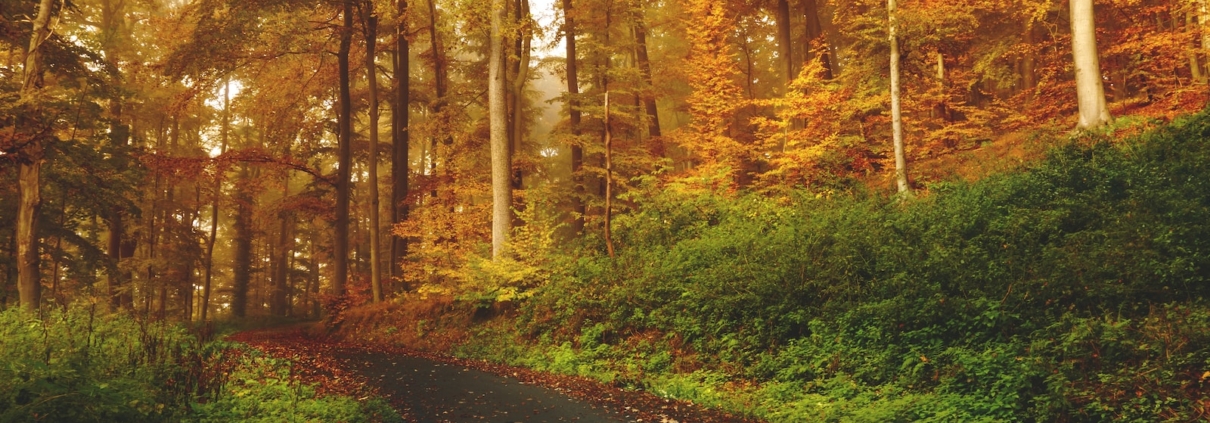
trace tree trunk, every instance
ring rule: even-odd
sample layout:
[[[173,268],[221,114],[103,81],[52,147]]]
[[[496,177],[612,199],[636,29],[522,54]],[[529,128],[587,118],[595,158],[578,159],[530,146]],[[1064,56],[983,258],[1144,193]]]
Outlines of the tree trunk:
[[[1201,52],[1207,56],[1206,62],[1210,63],[1210,0],[1199,0],[1199,19],[1201,34]],[[1207,72],[1210,72],[1210,64],[1207,64]]]
[[[782,61],[786,88],[788,92],[789,86],[796,76],[791,41],[790,7],[787,0],[777,0],[775,17],[777,29],[778,53]]]
[[[1036,74],[1037,62],[1037,54],[1031,51],[1023,57],[1021,70],[1024,89],[1027,91],[1027,98],[1032,100],[1037,86],[1037,78]],[[1025,24],[1023,34],[1025,44],[1032,47],[1036,45],[1036,26],[1027,21]]]
[[[445,53],[437,29],[437,11],[435,7],[435,0],[428,0],[429,18],[429,29],[430,41],[433,49],[432,54],[434,71],[436,99],[431,107],[434,115],[441,116],[445,106],[448,77],[446,70]],[[432,179],[437,179],[437,157],[438,145],[437,136],[432,136],[430,142],[430,166]],[[435,200],[438,196],[438,184],[434,183],[430,195]],[[453,139],[447,132],[443,143],[448,147],[452,145]]]
[[[663,157],[666,153],[661,139],[662,133],[660,123],[651,67],[647,45],[647,28],[645,22],[643,9],[639,8],[634,19],[634,29],[636,48],[636,59],[643,85],[642,101],[648,118],[648,134],[652,139],[652,149],[654,154]]]
[[[393,113],[392,176],[391,212],[393,225],[406,221],[410,211],[407,199],[409,188],[409,127],[410,54],[405,17],[407,13],[408,4],[406,0],[396,0],[396,11],[399,24],[396,29],[396,59],[394,65],[395,89],[395,97]],[[398,236],[392,236],[390,269],[393,279],[406,284],[401,266],[402,259],[407,255],[408,239]]]
[[[1203,71],[1199,58],[1199,40],[1195,39],[1192,44],[1186,43],[1186,51],[1188,58],[1192,77],[1196,82],[1205,84],[1207,81],[1206,76]],[[1186,27],[1190,33],[1197,34],[1199,29],[1201,29],[1194,12],[1191,7],[1185,12],[1186,20]]]
[[[1111,119],[1106,103],[1096,43],[1093,0],[1070,0],[1070,15],[1072,34],[1072,43],[1079,111],[1079,128],[1094,129],[1106,123]]]
[[[211,222],[209,234],[207,241],[202,301],[200,318],[203,322],[208,321],[208,313],[212,289],[213,255],[220,216],[219,212],[223,175],[216,173],[212,195],[211,214]],[[224,87],[224,97],[220,135],[220,155],[225,154],[228,145],[230,128],[230,80],[226,80]]]
[[[824,78],[830,80],[834,78],[834,72],[830,52],[825,39],[819,13],[819,7],[816,0],[806,0],[805,17],[808,53],[806,57],[810,60],[815,57],[815,52],[810,50],[815,47],[815,44],[819,44],[819,49],[820,59],[824,69]]]
[[[232,316],[238,319],[247,317],[248,293],[251,280],[251,268],[253,251],[252,204],[253,199],[246,186],[250,183],[246,166],[241,171],[240,180],[237,184],[236,199],[236,213],[234,225],[235,233],[235,245],[231,301]]]
[[[566,75],[568,87],[568,99],[569,122],[573,136],[577,138],[570,146],[571,154],[572,176],[575,193],[572,200],[575,217],[572,225],[576,234],[583,233],[585,220],[584,187],[580,173],[583,162],[583,150],[579,143],[578,138],[581,134],[581,111],[579,110],[578,63],[576,48],[576,29],[574,17],[573,0],[562,0],[565,21],[564,25],[566,53]]]
[[[343,0],[343,26],[340,31],[340,44],[338,54],[339,89],[338,170],[334,232],[334,255],[333,259],[334,273],[332,290],[335,295],[345,295],[347,290],[349,263],[349,218],[351,178],[351,147],[352,125],[349,58],[352,40],[353,22],[353,0]]]
[[[609,91],[606,91],[604,102],[604,128],[605,134],[604,138],[606,179],[605,196],[604,225],[604,235],[608,254],[611,258],[615,257],[615,250],[611,231],[612,215],[613,179],[612,138],[610,111],[610,98]]]
[[[528,85],[530,68],[530,54],[533,32],[528,23],[530,11],[528,0],[516,0],[515,14],[517,24],[522,26],[515,46],[517,61],[515,69],[511,96],[512,104],[510,159],[522,148],[524,137],[523,112],[525,89]],[[518,168],[513,171],[512,185],[514,189],[523,189],[523,172]]]
[[[16,225],[17,241],[17,265],[19,300],[23,308],[28,311],[35,311],[39,309],[41,298],[41,284],[38,261],[39,255],[38,247],[37,218],[41,203],[40,180],[41,167],[44,159],[42,140],[36,139],[27,146],[24,151],[25,159],[20,163],[18,173],[18,209]],[[27,52],[21,96],[25,99],[32,101],[36,92],[42,90],[43,78],[41,44],[50,37],[49,24],[53,0],[40,0],[38,12],[33,24],[30,46]],[[38,107],[34,104],[35,116]]]
[[[503,29],[507,8],[505,0],[491,0],[491,24],[489,66],[489,85],[488,89],[491,161],[491,173],[493,200],[492,229],[492,256],[495,261],[504,257],[512,222],[512,187],[510,178],[511,164],[508,139],[505,68]]]
[[[897,31],[896,0],[888,0],[889,27],[891,97],[892,124],[896,169],[896,180],[898,191],[903,196],[911,196],[910,187],[908,183],[906,157],[902,129],[900,98],[900,54],[898,42]]]
[[[289,210],[280,210],[279,215],[279,226],[277,246],[274,262],[274,269],[272,281],[270,305],[270,314],[274,316],[283,317],[287,315],[288,308],[286,299],[289,289],[289,261],[291,254],[293,239],[292,227],[293,215]],[[283,200],[288,199],[290,194],[289,187],[289,170],[284,179]]]
[[[373,2],[367,2],[366,9],[367,13],[366,26],[366,64],[369,95],[369,118],[370,142],[368,166],[369,176],[369,216],[370,266],[373,301],[377,303],[383,301],[383,293],[381,277],[380,233],[379,210],[378,168],[379,114],[378,85],[375,59],[376,55],[377,17],[373,13]]]

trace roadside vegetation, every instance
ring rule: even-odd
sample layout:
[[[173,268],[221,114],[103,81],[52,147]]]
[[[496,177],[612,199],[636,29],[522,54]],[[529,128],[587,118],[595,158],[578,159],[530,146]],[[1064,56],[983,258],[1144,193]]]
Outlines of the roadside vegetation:
[[[432,299],[345,313],[343,331],[353,337],[406,344],[556,372],[581,375],[778,421],[1183,421],[1205,418],[1210,394],[1210,284],[1210,115],[1204,112],[1120,141],[1089,133],[1060,142],[1045,160],[974,182],[937,182],[924,197],[905,201],[838,184],[814,191],[735,194],[682,184],[651,184],[630,199],[641,205],[616,221],[617,257],[611,258],[592,242],[577,250],[540,248],[554,233],[555,222],[528,221],[529,235],[516,238],[532,253],[515,262],[470,264],[464,271],[469,285],[494,287],[448,300]]]
[[[271,358],[241,344],[208,339],[209,330],[190,331],[178,324],[141,321],[123,313],[103,313],[92,304],[77,304],[65,309],[47,309],[39,319],[17,309],[0,311],[0,409],[0,422],[286,422],[383,422],[402,421],[384,401],[373,399],[364,402],[338,395],[318,396],[315,388],[291,378],[291,362]]]

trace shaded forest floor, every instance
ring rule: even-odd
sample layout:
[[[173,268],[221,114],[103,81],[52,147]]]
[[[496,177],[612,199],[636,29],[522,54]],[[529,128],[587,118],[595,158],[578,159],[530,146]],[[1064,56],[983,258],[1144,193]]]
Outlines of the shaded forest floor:
[[[753,421],[639,391],[623,389],[586,378],[558,375],[478,360],[461,359],[442,354],[408,349],[382,343],[353,342],[322,334],[323,330],[307,326],[247,331],[230,336],[229,340],[245,343],[273,357],[294,361],[294,376],[303,382],[317,386],[321,393],[363,398],[372,396],[385,397],[409,422],[515,421],[539,422],[552,421],[609,422],[622,421],[649,422],[730,422]]]

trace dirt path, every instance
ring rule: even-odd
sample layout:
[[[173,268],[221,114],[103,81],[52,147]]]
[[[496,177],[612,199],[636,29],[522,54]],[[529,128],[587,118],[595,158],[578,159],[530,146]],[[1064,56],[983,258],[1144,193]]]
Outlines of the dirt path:
[[[241,332],[228,339],[246,343],[275,357],[288,358],[295,362],[295,378],[319,385],[320,392],[335,393],[357,397],[378,396],[385,398],[410,422],[652,422],[661,423],[684,422],[742,422],[747,420],[684,403],[660,398],[648,393],[624,390],[581,378],[552,375],[484,362],[417,353],[389,347],[329,342],[308,337],[300,329]]]

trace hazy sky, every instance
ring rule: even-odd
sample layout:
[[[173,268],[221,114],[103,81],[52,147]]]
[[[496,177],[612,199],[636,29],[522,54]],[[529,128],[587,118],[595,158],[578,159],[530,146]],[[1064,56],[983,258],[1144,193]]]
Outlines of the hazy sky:
[[[537,21],[540,27],[547,28],[551,28],[550,32],[546,34],[544,39],[539,40],[535,40],[534,46],[535,50],[535,55],[539,57],[563,57],[565,52],[565,46],[563,40],[560,38],[554,47],[549,49],[546,48],[557,34],[557,28],[555,25],[557,18],[557,14],[555,10],[555,4],[556,0],[530,0],[530,5],[531,13]]]

